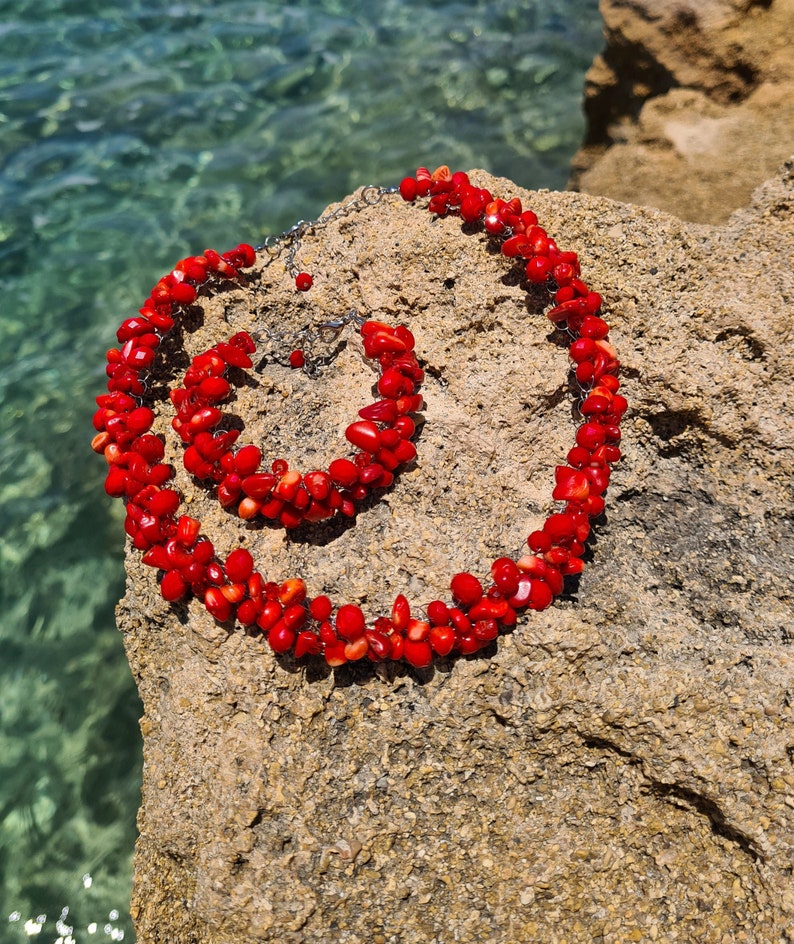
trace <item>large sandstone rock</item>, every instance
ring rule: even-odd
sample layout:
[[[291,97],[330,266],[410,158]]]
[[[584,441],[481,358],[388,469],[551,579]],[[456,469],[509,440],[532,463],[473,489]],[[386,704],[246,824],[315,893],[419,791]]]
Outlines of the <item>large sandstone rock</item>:
[[[159,597],[154,574],[131,552],[119,622],[144,705],[144,782],[132,910],[141,944],[280,942],[781,942],[794,940],[794,686],[792,346],[794,163],[721,228],[687,224],[660,212],[573,193],[528,193],[476,171],[476,179],[499,195],[520,194],[564,247],[579,251],[585,279],[604,294],[631,407],[624,434],[625,457],[615,473],[589,565],[550,610],[528,615],[485,656],[446,662],[424,671],[358,665],[334,671],[275,658],[263,642],[214,623],[198,604],[170,606]],[[349,527],[328,526],[293,534],[247,526],[182,478],[189,503],[223,552],[243,541],[275,580],[301,573],[311,588],[383,613],[401,589],[415,602],[447,595],[449,577],[465,567],[483,573],[495,555],[519,552],[526,535],[548,512],[553,471],[573,439],[565,341],[550,333],[538,293],[530,295],[484,236],[389,197],[374,207],[343,215],[304,243],[299,259],[316,277],[311,293],[296,294],[279,258],[255,273],[247,289],[230,289],[189,322],[179,344],[193,353],[241,328],[279,330],[329,320],[350,309],[412,326],[428,374],[417,464]],[[342,429],[366,399],[371,378],[352,341],[316,381],[268,362],[240,390],[235,409],[252,439],[303,467],[338,453]]]
[[[794,0],[601,0],[600,7],[605,24],[607,47],[588,72],[585,95],[588,129],[585,143],[573,162],[571,187],[582,191],[659,208],[685,219],[702,222],[724,222],[732,211],[747,204],[752,191],[773,173],[794,147]]]

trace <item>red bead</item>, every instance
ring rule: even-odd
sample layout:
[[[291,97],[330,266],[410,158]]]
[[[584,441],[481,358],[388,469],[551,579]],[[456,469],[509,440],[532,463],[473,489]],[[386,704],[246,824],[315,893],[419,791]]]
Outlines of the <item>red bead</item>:
[[[305,356],[303,350],[297,349],[291,352],[289,356],[289,363],[292,368],[297,369],[302,368],[306,362]]]
[[[531,580],[531,589],[529,601],[529,608],[535,610],[542,610],[548,607],[553,601],[553,595],[551,589],[548,584],[543,580]]]
[[[390,399],[385,399],[374,402],[370,405],[359,410],[359,415],[362,419],[372,421],[378,423],[394,423],[398,417],[397,407],[394,401]]]
[[[278,589],[278,600],[286,607],[306,600],[307,590],[305,582],[299,578],[290,578],[282,583]]]
[[[350,641],[357,639],[364,634],[366,627],[366,622],[363,612],[358,606],[351,604],[345,604],[339,608],[335,619],[336,631],[340,638]]]
[[[344,488],[348,488],[358,482],[359,469],[349,459],[340,458],[331,462],[328,471],[334,483]]]
[[[294,646],[296,638],[296,633],[281,619],[269,632],[267,638],[269,644],[273,651],[280,654],[288,652]]]
[[[407,202],[412,202],[417,198],[418,188],[417,182],[414,178],[406,177],[400,182],[399,189],[402,198]]]
[[[593,450],[604,444],[606,437],[605,429],[601,424],[594,422],[588,422],[579,427],[576,433],[576,441],[579,446],[589,450]]]
[[[597,348],[594,341],[590,338],[586,337],[581,337],[572,343],[569,349],[569,354],[571,358],[575,363],[579,364],[587,360],[593,359],[597,353]]]
[[[219,622],[224,622],[230,618],[233,609],[232,605],[224,596],[219,587],[211,587],[206,590],[204,598],[205,607],[212,616]]]
[[[483,589],[479,580],[471,574],[465,572],[457,574],[453,577],[450,584],[453,597],[460,605],[468,607],[479,601],[483,595]]]
[[[329,619],[332,612],[332,603],[329,596],[321,595],[314,598],[309,605],[310,616],[319,622],[322,622]]]
[[[422,641],[416,642],[406,639],[403,645],[403,656],[407,662],[417,668],[424,668],[431,664],[433,655],[433,651],[428,641]]]
[[[229,554],[226,561],[225,568],[226,574],[229,580],[235,583],[246,581],[253,571],[254,563],[253,557],[249,551],[243,548],[237,548]]]
[[[441,601],[436,600],[427,605],[427,613],[429,621],[436,626],[442,626],[449,624],[449,610],[446,604]]]
[[[147,509],[153,514],[160,517],[172,515],[177,509],[182,500],[178,492],[168,489],[164,489],[157,492],[147,503]]]
[[[572,516],[565,514],[553,514],[545,522],[543,528],[544,532],[548,534],[553,544],[560,543],[572,538],[575,532],[575,522]]]
[[[256,445],[247,445],[240,448],[234,457],[234,468],[236,473],[241,476],[249,476],[256,472],[259,467],[262,460],[262,452]]]
[[[326,643],[323,655],[327,664],[332,667],[338,667],[345,664],[348,660],[345,654],[345,643],[340,640],[332,643]]]
[[[308,630],[303,630],[297,636],[295,643],[294,656],[299,659],[305,655],[318,655],[322,650],[322,642],[317,634]]]
[[[308,272],[300,272],[295,279],[296,288],[300,291],[304,292],[309,290],[313,284],[313,278]]]
[[[400,632],[404,632],[410,619],[410,605],[406,597],[402,593],[396,597],[392,608],[391,621],[394,628]]]
[[[200,530],[200,521],[187,515],[182,515],[177,522],[177,540],[185,547],[191,547],[196,543]]]
[[[408,621],[406,632],[406,638],[413,642],[425,641],[428,637],[431,629],[429,622],[413,618]]]
[[[171,296],[174,301],[180,304],[190,304],[196,299],[197,295],[196,289],[187,282],[179,282],[171,288]]]
[[[609,327],[607,323],[599,317],[592,315],[587,315],[584,319],[581,326],[580,333],[583,338],[588,338],[598,340],[606,338],[609,332]]]
[[[495,584],[498,588],[500,592],[507,596],[515,592],[520,574],[519,570],[515,562],[510,558],[504,557],[496,560],[491,566],[491,573]]]
[[[282,617],[283,609],[280,603],[276,601],[269,600],[263,604],[262,609],[256,621],[258,626],[265,632],[269,632],[272,627],[276,625]]]
[[[572,501],[578,501],[586,499],[590,492],[590,484],[584,472],[565,467],[559,466],[555,468],[555,478],[557,483],[551,495],[555,500]]]
[[[428,637],[428,641],[433,651],[437,654],[443,657],[449,655],[455,645],[456,637],[455,631],[451,626],[445,625],[436,625],[431,629]]]
[[[241,486],[243,491],[248,497],[257,501],[262,501],[269,497],[277,481],[276,475],[269,473],[255,473],[242,479]]]
[[[525,271],[528,280],[534,284],[541,284],[546,282],[553,268],[553,264],[550,259],[544,256],[537,256],[528,261]]]
[[[473,630],[475,637],[484,643],[491,641],[498,636],[498,624],[495,619],[487,618],[478,621],[473,625]]]
[[[182,598],[186,593],[188,589],[187,584],[181,574],[178,570],[169,570],[164,574],[160,584],[161,593],[164,599],[170,602],[176,601]]]

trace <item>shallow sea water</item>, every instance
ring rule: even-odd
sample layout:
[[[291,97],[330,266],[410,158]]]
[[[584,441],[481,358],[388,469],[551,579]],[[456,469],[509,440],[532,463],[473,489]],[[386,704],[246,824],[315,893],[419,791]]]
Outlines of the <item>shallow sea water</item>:
[[[103,463],[90,452],[92,398],[103,390],[104,354],[121,320],[136,311],[153,283],[176,259],[209,246],[225,249],[242,240],[257,243],[366,183],[391,184],[421,165],[483,168],[528,187],[564,188],[568,163],[584,132],[580,103],[584,71],[602,44],[596,0],[466,0],[430,4],[413,0],[328,0],[184,3],[93,0],[0,1],[0,727],[0,941],[80,942],[134,939],[127,904],[141,771],[138,701],[114,623],[114,605],[123,592],[122,510],[102,492]]]

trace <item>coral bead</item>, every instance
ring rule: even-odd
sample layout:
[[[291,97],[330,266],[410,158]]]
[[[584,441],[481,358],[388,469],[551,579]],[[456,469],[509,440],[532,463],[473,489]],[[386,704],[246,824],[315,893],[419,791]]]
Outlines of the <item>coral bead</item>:
[[[338,609],[335,622],[337,633],[339,637],[348,641],[352,641],[358,638],[364,634],[366,627],[366,622],[363,612],[358,606],[351,604],[345,604]]]
[[[229,580],[235,583],[247,581],[248,577],[252,574],[254,566],[254,561],[250,552],[243,548],[237,548],[228,555],[225,566],[226,574]]]
[[[305,292],[311,288],[313,284],[313,278],[308,272],[301,272],[296,276],[295,281],[296,288],[300,291]]]
[[[186,593],[188,589],[187,584],[181,574],[178,570],[169,570],[164,574],[160,584],[161,593],[164,599],[170,602],[176,601],[182,598]]]
[[[510,558],[503,557],[495,561],[491,567],[491,573],[495,584],[501,592],[507,596],[512,595],[517,588],[520,572],[515,562]]]
[[[314,471],[307,473],[304,477],[304,484],[307,491],[311,497],[317,501],[323,501],[329,497],[333,484],[331,477],[328,473],[321,471]]]
[[[262,460],[262,454],[261,449],[254,445],[246,445],[239,449],[234,458],[234,469],[237,474],[241,476],[249,476],[256,472],[259,467]]]
[[[553,599],[552,591],[548,584],[543,580],[538,579],[531,581],[531,590],[529,600],[529,608],[535,610],[542,610],[548,607],[552,603]]]
[[[273,651],[279,654],[287,653],[294,646],[296,638],[296,633],[287,625],[285,621],[281,620],[269,631],[267,638],[269,644]]]
[[[231,603],[226,599],[221,591],[219,587],[210,587],[205,591],[204,602],[205,606],[209,613],[219,622],[224,622],[230,618],[233,608]]]
[[[322,622],[329,619],[332,612],[332,603],[329,597],[325,595],[321,595],[314,598],[309,605],[309,611],[312,617],[317,621]]]
[[[427,613],[429,621],[436,626],[441,626],[449,624],[449,610],[446,604],[441,601],[437,600],[431,602],[427,607]]]
[[[400,182],[399,191],[402,198],[407,202],[411,202],[415,201],[418,194],[418,187],[417,182],[414,178],[406,177]]]
[[[428,642],[435,653],[443,657],[449,655],[455,645],[456,637],[454,629],[447,625],[438,625],[431,628],[428,638]]]
[[[400,632],[404,631],[408,625],[411,616],[410,605],[406,597],[402,593],[396,597],[392,608],[391,621],[394,628]]]
[[[483,588],[479,580],[471,574],[466,572],[455,575],[452,579],[450,585],[453,597],[457,603],[463,606],[471,606],[479,601],[483,595]]]
[[[403,645],[403,656],[408,663],[417,668],[425,668],[431,664],[433,656],[433,651],[428,641],[420,641],[416,642],[406,639]]]
[[[196,290],[193,286],[186,282],[181,282],[171,287],[171,296],[174,301],[180,304],[190,304],[195,301],[197,294]]]
[[[358,469],[353,462],[344,458],[339,458],[331,462],[328,471],[330,476],[334,483],[344,488],[350,487],[358,482]]]
[[[294,654],[296,658],[301,658],[305,655],[318,655],[322,650],[322,643],[317,634],[308,630],[303,630],[297,636],[295,643]]]
[[[542,284],[546,282],[550,275],[553,269],[553,264],[551,260],[544,256],[536,256],[528,262],[525,270],[527,278],[532,284]]]

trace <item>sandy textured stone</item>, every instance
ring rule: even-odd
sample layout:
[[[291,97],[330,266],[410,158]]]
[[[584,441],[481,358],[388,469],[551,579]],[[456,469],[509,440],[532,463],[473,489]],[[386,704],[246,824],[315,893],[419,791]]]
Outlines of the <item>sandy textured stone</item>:
[[[794,150],[794,0],[601,0],[600,9],[605,22],[606,48],[588,72],[585,95],[588,129],[585,143],[573,161],[572,188],[589,193],[660,208],[683,219],[711,223],[725,222],[732,211],[746,205],[752,193]]]
[[[586,280],[603,293],[631,407],[624,431],[625,458],[616,471],[587,569],[552,609],[527,616],[484,657],[446,662],[424,671],[360,665],[332,671],[275,657],[260,640],[215,624],[197,603],[170,607],[159,598],[154,574],[131,553],[119,621],[144,704],[144,779],[133,908],[141,944],[312,942],[784,942],[794,926],[794,685],[792,344],[794,340],[794,164],[790,164],[722,228],[688,224],[659,212],[577,194],[526,193],[477,171],[474,177],[499,195],[520,194],[564,248],[579,251]],[[387,611],[399,590],[418,602],[446,596],[449,577],[465,567],[484,574],[491,558],[518,553],[527,534],[549,511],[553,470],[574,440],[565,345],[544,320],[540,293],[531,295],[485,237],[387,196],[378,206],[345,215],[305,241],[299,260],[316,278],[311,293],[296,294],[278,259],[196,312],[175,347],[194,353],[237,330],[287,329],[331,319],[349,310],[411,325],[427,375],[418,462],[349,526],[327,525],[286,533],[242,524],[182,477],[179,484],[221,552],[243,542],[274,580],[302,573],[313,592],[360,603],[370,615]],[[250,371],[234,408],[251,440],[305,468],[339,453],[344,427],[367,400],[372,376],[352,340],[316,381],[269,361]],[[177,380],[186,363],[172,355],[162,379]]]

